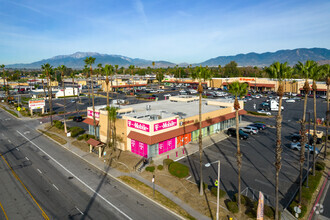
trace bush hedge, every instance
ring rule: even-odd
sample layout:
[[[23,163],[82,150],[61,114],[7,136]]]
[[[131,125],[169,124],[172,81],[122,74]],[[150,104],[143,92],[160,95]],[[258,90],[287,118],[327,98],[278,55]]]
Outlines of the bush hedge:
[[[69,129],[71,133],[71,137],[77,137],[77,136],[82,134],[86,131],[82,128],[80,127],[72,127]]]
[[[64,130],[64,125],[61,121],[57,120],[54,120],[53,123],[53,125],[57,128],[61,130]]]
[[[249,201],[250,202],[252,201],[247,197],[243,195],[241,195],[241,204],[244,205],[248,205]],[[238,202],[238,194],[237,192],[234,196],[234,201],[237,202]]]
[[[169,165],[174,162],[172,159],[164,159],[163,162],[163,166],[168,169]]]
[[[217,187],[211,187],[211,194],[215,196],[217,196]],[[223,198],[226,194],[227,193],[223,190],[219,189],[219,198]]]
[[[86,141],[90,139],[91,138],[95,139],[95,136],[93,135],[88,134],[84,134],[80,136],[76,139],[79,140],[83,140],[84,139]]]
[[[326,166],[324,162],[318,161],[317,160],[315,167],[315,168],[317,171],[321,171],[325,170],[325,166]]]
[[[148,168],[147,166],[145,170],[149,172],[154,172],[155,170],[155,166],[148,166]]]
[[[233,201],[230,201],[226,203],[227,208],[230,212],[234,213],[238,213],[238,208],[237,203]]]
[[[159,170],[163,170],[163,165],[158,165],[157,168]]]
[[[173,162],[169,164],[169,168],[168,168],[170,173],[174,176],[179,177],[177,178],[182,178],[188,176],[189,174],[189,168],[185,165],[181,164],[177,162]]]

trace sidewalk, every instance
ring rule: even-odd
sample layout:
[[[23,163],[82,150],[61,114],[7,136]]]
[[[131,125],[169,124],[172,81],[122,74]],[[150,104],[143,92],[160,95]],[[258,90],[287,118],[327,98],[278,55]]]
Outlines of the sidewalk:
[[[71,144],[72,139],[62,136],[60,137],[64,139],[68,142],[63,145],[57,143],[66,149],[95,167],[103,172],[107,173],[107,174],[128,187],[133,190],[142,195],[146,198],[154,202],[165,209],[169,210],[169,209],[147,197],[135,189],[131,187],[117,178],[117,177],[122,176],[129,176],[134,178],[142,182],[152,188],[153,187],[152,182],[145,179],[135,172],[128,173],[122,172],[116,169],[112,168],[108,170],[108,166],[98,158],[98,156],[94,154],[82,151]],[[170,199],[178,205],[180,206],[191,215],[197,219],[203,219],[201,220],[211,219],[204,215],[203,215],[186,204],[170,192],[156,184],[155,189],[165,196]],[[44,130],[44,124],[43,124],[35,129],[40,129]],[[58,135],[57,133],[48,131],[47,132]],[[50,138],[48,138],[55,142],[57,142]],[[49,136],[44,136],[47,137]]]

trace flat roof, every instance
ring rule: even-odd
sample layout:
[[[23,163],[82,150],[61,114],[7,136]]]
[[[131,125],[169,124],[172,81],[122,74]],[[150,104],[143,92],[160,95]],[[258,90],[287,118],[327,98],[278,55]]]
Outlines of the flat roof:
[[[134,109],[134,112],[128,113],[124,115],[126,116],[136,118],[147,121],[152,121],[157,120],[161,118],[168,118],[178,116],[181,118],[186,118],[198,115],[199,113],[199,102],[198,100],[190,102],[173,102],[169,100],[164,100],[160,101],[157,101],[145,103],[134,104],[128,106]],[[226,103],[233,103],[233,101],[228,99],[211,99],[213,100],[202,99],[202,114],[218,110],[222,108],[229,108],[228,104],[221,106],[221,102]],[[209,101],[215,102],[219,102],[219,105],[208,105]],[[150,106],[150,110],[147,110],[147,106]]]

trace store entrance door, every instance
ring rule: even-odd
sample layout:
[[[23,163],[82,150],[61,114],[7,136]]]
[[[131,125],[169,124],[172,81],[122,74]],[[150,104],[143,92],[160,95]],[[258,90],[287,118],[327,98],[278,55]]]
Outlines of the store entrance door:
[[[158,149],[158,144],[153,144],[155,145],[148,145],[148,152],[149,150],[148,156],[150,157],[154,157],[158,155],[159,154]]]

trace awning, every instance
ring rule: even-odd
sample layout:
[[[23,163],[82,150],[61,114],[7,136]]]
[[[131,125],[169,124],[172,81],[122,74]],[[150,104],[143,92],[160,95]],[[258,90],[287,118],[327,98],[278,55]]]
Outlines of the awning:
[[[94,147],[96,147],[100,145],[103,145],[103,143],[94,139],[90,138],[87,142],[87,144],[92,145]]]
[[[258,83],[254,84],[256,83],[247,82],[243,82],[241,83],[246,83],[251,87],[256,87],[254,86],[260,87],[275,88],[275,84],[268,84],[262,83]],[[231,83],[225,82],[224,83],[223,81],[222,86],[230,84]]]
[[[93,119],[89,118],[86,118],[83,122],[90,125],[94,126]],[[98,120],[95,120],[96,124],[95,122],[96,126],[98,126],[99,122]]]
[[[199,123],[195,123],[195,124],[184,126],[177,129],[166,132],[152,136],[150,136],[136,132],[137,131],[132,131],[128,134],[128,138],[150,145],[164,141],[169,139],[175,137],[185,134],[187,134],[199,129]],[[202,128],[233,118],[235,118],[235,112],[233,112],[228,114],[214,118],[210,119],[208,119],[202,122]],[[247,113],[245,110],[240,110],[238,115],[243,115]]]

